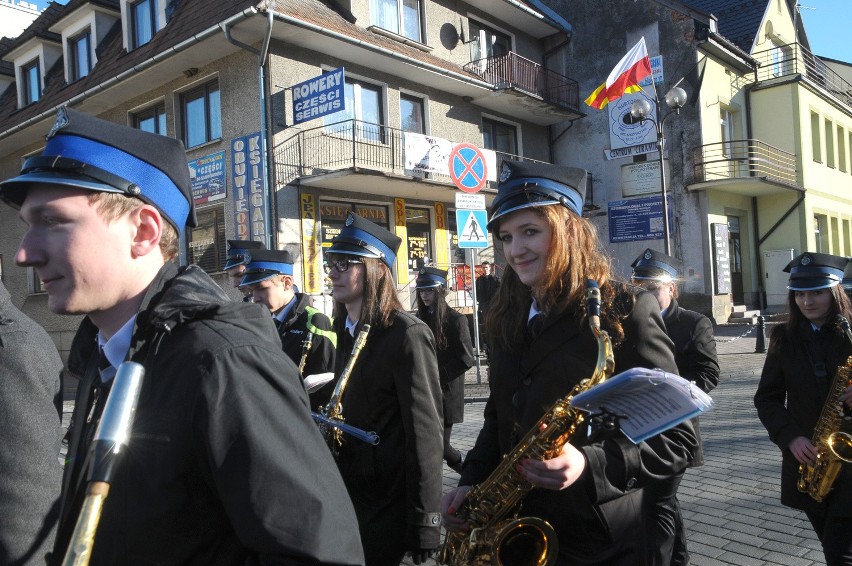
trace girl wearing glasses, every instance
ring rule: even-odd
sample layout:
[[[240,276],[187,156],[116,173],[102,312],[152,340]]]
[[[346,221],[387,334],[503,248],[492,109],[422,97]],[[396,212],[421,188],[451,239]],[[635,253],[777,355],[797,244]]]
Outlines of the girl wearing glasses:
[[[391,270],[401,241],[397,236],[372,222],[350,213],[343,228],[328,250],[327,272],[333,288],[334,308],[334,327],[338,336],[335,373],[338,379],[352,354],[354,339],[364,325],[371,325],[366,343],[358,355],[341,399],[344,422],[363,430],[377,432],[380,444],[372,445],[345,435],[339,451],[338,465],[356,510],[367,564],[374,566],[398,566],[406,553],[410,553],[415,564],[424,563],[438,546],[440,535],[440,501],[442,474],[443,428],[440,386],[434,339],[428,326],[404,310],[398,298]]]
[[[586,178],[585,170],[538,163],[504,161],[488,227],[508,263],[500,288],[491,306],[485,326],[490,350],[490,396],[485,408],[483,427],[472,450],[467,454],[458,487],[444,496],[442,506],[445,528],[455,531],[469,528],[456,513],[470,487],[485,480],[509,451],[557,400],[566,396],[579,381],[591,376],[597,360],[597,345],[589,326],[583,300],[586,279],[598,281],[602,297],[602,325],[613,341],[617,373],[633,367],[659,368],[676,374],[677,369],[656,301],[649,293],[628,291],[626,285],[612,281],[610,263],[599,247],[593,224],[581,217]],[[559,543],[557,564],[635,565],[648,563],[643,539],[642,487],[685,468],[698,445],[692,426],[688,421],[635,446],[619,431],[592,442],[578,435],[557,456],[544,461],[524,460],[516,470],[535,487],[521,504],[520,516],[538,517],[551,523]]]
[[[474,363],[473,348],[467,318],[449,306],[446,300],[447,271],[432,267],[422,267],[416,280],[417,298],[417,316],[429,326],[435,338],[440,382],[443,395],[444,445],[443,457],[449,467],[461,474],[463,456],[460,451],[452,447],[450,442],[453,424],[463,422],[464,408],[464,374]]]

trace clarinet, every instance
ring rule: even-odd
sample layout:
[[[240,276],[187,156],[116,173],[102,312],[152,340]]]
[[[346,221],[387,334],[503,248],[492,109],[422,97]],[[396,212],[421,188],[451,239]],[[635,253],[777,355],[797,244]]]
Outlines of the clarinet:
[[[308,355],[310,351],[312,344],[313,336],[313,332],[309,331],[308,332],[305,339],[302,343],[302,353],[300,361],[298,366],[299,374],[303,375]]]

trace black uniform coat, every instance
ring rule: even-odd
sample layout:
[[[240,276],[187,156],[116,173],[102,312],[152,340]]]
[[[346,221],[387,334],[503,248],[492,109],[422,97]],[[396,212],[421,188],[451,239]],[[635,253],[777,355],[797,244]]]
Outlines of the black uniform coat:
[[[146,370],[129,445],[121,454],[98,528],[91,564],[118,565],[183,564],[214,565],[244,564],[254,558],[265,564],[364,564],[355,514],[332,458],[309,414],[308,400],[295,366],[283,353],[267,308],[233,301],[200,269],[192,265],[179,272],[173,264],[166,264],[150,286],[137,317],[128,358],[143,364]],[[90,461],[81,450],[81,433],[91,402],[91,385],[97,372],[97,330],[87,317],[82,324],[72,345],[68,368],[81,379],[74,411],[63,489],[62,515],[55,559],[61,559],[75,523]]]
[[[679,307],[677,300],[673,299],[663,318],[667,333],[674,343],[675,351],[675,359],[680,376],[694,383],[707,394],[718,385],[720,370],[718,362],[712,324],[707,317],[699,313]],[[703,450],[699,441],[699,449],[691,466],[699,466],[704,464]],[[693,422],[696,432],[700,436],[697,417]]]
[[[797,486],[799,464],[788,448],[790,441],[801,435],[811,440],[837,367],[845,363],[852,350],[846,338],[831,325],[824,325],[817,337],[812,330],[810,323],[805,323],[788,336],[787,324],[777,326],[773,331],[766,359],[754,400],[758,416],[769,434],[770,440],[776,444],[782,452],[781,501],[786,506],[819,514],[848,517],[852,516],[852,466],[845,464],[831,491],[821,504],[816,502],[807,494],[799,492]],[[819,378],[815,374],[814,363],[820,359],[826,364],[827,376]]]
[[[635,566],[643,563],[642,537],[636,535],[643,532],[642,493],[639,488],[683,470],[695,455],[697,440],[691,423],[687,421],[636,446],[619,433],[610,439],[581,447],[588,464],[582,477],[569,488],[559,491],[535,489],[525,499],[521,516],[535,516],[548,520],[558,533],[561,563]],[[569,314],[544,319],[539,337],[529,341],[519,354],[494,347],[490,361],[491,393],[485,409],[485,421],[474,448],[468,453],[459,485],[472,485],[483,482],[500,460],[557,400],[567,395],[581,379],[591,376],[597,360],[597,345],[591,329]],[[677,370],[672,352],[672,343],[665,333],[657,301],[647,292],[638,290],[635,305],[622,323],[627,338],[615,349],[616,374],[633,367],[660,368],[674,374]],[[630,296],[623,296],[620,304],[630,305]]]
[[[442,349],[437,349],[437,357],[441,388],[443,393],[443,414],[445,426],[463,422],[464,408],[464,379],[465,373],[475,362],[470,335],[470,329],[467,317],[448,307],[443,331],[447,341],[446,347]]]
[[[434,548],[438,546],[440,533],[440,505],[443,457],[443,426],[440,388],[433,335],[427,325],[411,314],[397,310],[393,323],[387,328],[372,328],[356,362],[341,398],[342,412],[346,423],[379,434],[380,442],[375,447],[346,434],[339,455],[338,464],[358,515],[365,552],[369,558],[372,552]],[[337,321],[338,335],[337,377],[341,373],[351,353],[354,340],[345,329],[343,320]]]
[[[6,287],[0,281],[0,565],[43,565],[45,557],[52,547],[59,513],[59,500],[62,472],[58,459],[61,439],[61,382],[62,362],[53,342],[45,330],[13,305]]]
[[[336,337],[332,328],[330,319],[321,312],[310,306],[308,296],[297,292],[294,299],[296,303],[288,314],[286,319],[277,327],[283,350],[298,367],[304,353],[304,344],[309,330],[312,334],[311,344],[302,374],[306,376],[334,371]],[[328,396],[317,397],[317,393],[310,395],[311,409],[315,409],[328,401]]]

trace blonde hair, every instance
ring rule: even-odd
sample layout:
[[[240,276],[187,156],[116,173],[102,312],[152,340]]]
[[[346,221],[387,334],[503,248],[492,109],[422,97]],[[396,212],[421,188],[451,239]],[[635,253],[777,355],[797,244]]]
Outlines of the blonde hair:
[[[88,197],[90,203],[96,205],[100,213],[107,222],[111,222],[147,203],[136,197],[130,197],[120,193],[93,191]],[[162,255],[166,261],[173,261],[179,256],[179,237],[177,231],[167,219],[163,224],[163,228],[159,245]]]

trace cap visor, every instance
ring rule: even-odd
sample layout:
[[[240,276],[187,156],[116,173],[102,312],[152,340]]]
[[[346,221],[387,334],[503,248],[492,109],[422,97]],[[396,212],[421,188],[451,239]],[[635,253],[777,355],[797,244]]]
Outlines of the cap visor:
[[[47,171],[37,171],[13,178],[0,183],[0,196],[7,202],[20,208],[26,196],[26,191],[34,185],[49,185],[70,187],[101,192],[121,193],[119,189],[84,176],[69,176],[68,172],[58,173]]]

